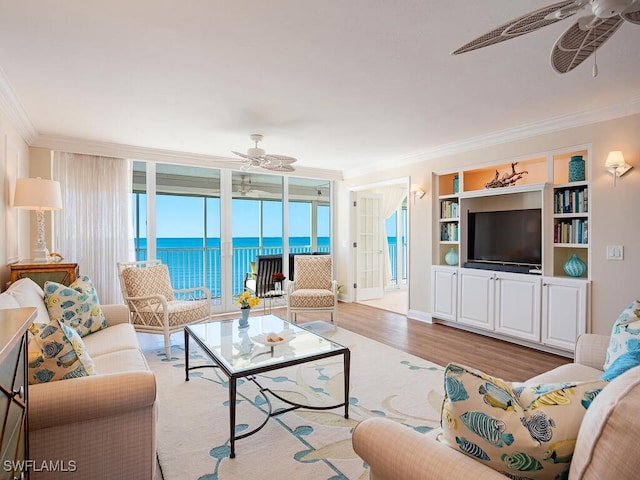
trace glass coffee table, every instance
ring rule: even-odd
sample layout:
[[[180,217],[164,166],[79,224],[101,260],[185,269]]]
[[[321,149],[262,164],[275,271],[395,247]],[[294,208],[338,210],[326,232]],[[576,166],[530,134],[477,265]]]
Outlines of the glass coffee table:
[[[267,315],[256,317],[249,317],[249,326],[240,326],[240,319],[224,320],[186,326],[184,330],[185,350],[185,369],[186,381],[189,381],[189,371],[202,368],[218,368],[229,380],[230,459],[235,457],[235,441],[249,436],[262,429],[270,418],[296,409],[327,410],[344,407],[344,418],[348,418],[349,394],[350,354],[349,349],[301,327],[273,315]],[[343,355],[344,369],[344,402],[335,405],[323,406],[302,405],[284,398],[267,388],[261,386],[255,375],[339,355]],[[258,427],[240,435],[236,435],[236,409],[237,381],[242,377],[256,384],[268,407],[265,419]],[[189,340],[195,341],[212,361],[214,365],[189,365]],[[269,395],[270,395],[290,406],[273,412]],[[271,342],[267,336],[272,332],[283,340]]]

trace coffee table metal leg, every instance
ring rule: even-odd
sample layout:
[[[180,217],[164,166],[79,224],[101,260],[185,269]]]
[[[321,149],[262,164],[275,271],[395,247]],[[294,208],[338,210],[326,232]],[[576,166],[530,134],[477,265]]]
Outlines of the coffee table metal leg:
[[[236,411],[236,378],[229,378],[229,395],[230,429],[230,458],[235,458],[235,433]]]
[[[185,376],[186,376],[185,380],[189,382],[189,337],[188,333],[186,329],[184,329],[184,333],[185,355]]]
[[[345,403],[345,413],[344,418],[347,419],[349,418],[348,407],[349,409],[349,395],[350,373],[350,351],[347,349],[344,353],[344,381]]]

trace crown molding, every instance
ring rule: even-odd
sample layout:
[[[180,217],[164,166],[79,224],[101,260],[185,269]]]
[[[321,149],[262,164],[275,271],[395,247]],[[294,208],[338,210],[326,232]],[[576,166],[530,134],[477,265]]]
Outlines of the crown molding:
[[[62,137],[50,135],[37,135],[29,145],[33,147],[47,148],[55,151],[122,158],[195,166],[227,169],[240,171],[242,164],[240,160],[235,158],[151,148],[130,145]],[[297,167],[295,171],[290,173],[282,172],[273,172],[263,169],[251,170],[255,173],[314,178],[318,178],[330,180],[343,180],[342,172],[335,170],[301,167]]]
[[[344,179],[352,178],[375,172],[388,170],[390,162],[395,166],[402,166],[470,151],[542,135],[610,120],[640,113],[640,96],[624,100],[617,103],[551,118],[546,120],[523,125],[464,140],[438,146],[415,154],[394,158],[389,161],[362,168],[343,171]]]
[[[19,100],[14,90],[1,67],[0,68],[0,109],[8,118],[10,122],[27,144],[29,144],[36,138],[37,134],[36,130]]]

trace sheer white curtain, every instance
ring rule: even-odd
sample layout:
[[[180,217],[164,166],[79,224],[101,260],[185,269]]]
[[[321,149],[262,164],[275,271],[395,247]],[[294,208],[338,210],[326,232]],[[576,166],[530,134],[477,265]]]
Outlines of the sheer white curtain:
[[[405,186],[389,186],[387,187],[379,187],[374,190],[374,193],[382,194],[382,217],[386,220],[397,210],[402,206],[402,204],[408,193],[408,188]],[[386,231],[385,231],[383,243],[385,253],[384,260],[383,283],[386,287],[391,284],[391,263],[389,255],[388,241]],[[400,248],[399,243],[397,248]]]
[[[53,179],[60,181],[63,200],[63,209],[55,213],[55,247],[67,260],[79,263],[80,274],[89,276],[95,285],[102,304],[123,303],[118,280],[116,262],[121,261],[133,260],[133,235],[131,207],[132,189],[132,161],[123,159],[59,152],[55,152],[53,162]]]

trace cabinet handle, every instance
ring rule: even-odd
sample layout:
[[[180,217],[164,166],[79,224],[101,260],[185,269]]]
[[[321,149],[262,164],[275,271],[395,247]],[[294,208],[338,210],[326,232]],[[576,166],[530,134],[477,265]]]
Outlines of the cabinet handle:
[[[16,397],[16,395],[19,399],[23,399],[24,397],[24,386],[19,386],[21,387],[17,390],[13,390],[12,395],[12,397]]]

